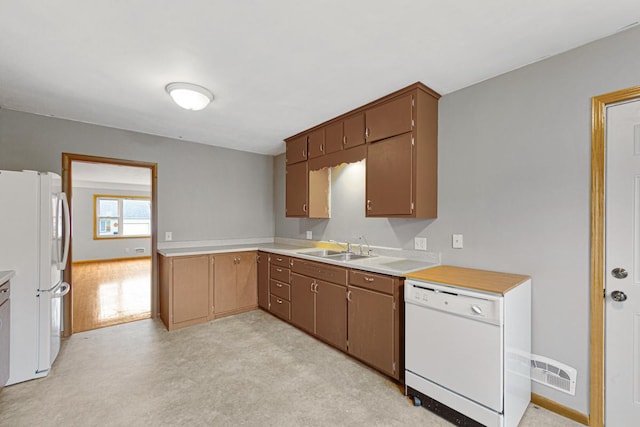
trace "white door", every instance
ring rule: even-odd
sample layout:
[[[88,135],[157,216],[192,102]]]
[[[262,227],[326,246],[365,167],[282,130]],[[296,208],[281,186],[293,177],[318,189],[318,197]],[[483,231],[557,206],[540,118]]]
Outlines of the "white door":
[[[605,425],[613,427],[640,426],[640,100],[607,107],[606,140],[606,252],[605,353]]]

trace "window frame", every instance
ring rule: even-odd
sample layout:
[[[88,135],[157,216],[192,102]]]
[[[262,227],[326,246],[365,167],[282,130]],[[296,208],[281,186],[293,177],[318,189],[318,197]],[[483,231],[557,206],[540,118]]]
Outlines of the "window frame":
[[[100,194],[93,194],[93,240],[136,239],[140,239],[151,238],[152,234],[153,213],[151,211],[151,196],[123,195]],[[138,235],[126,236],[119,234],[115,235],[101,236],[98,233],[98,201],[101,199],[114,199],[118,200],[118,214],[119,230],[121,230],[124,223],[123,210],[123,200],[148,200],[150,206],[149,231],[149,235]],[[117,218],[103,216],[102,218]]]

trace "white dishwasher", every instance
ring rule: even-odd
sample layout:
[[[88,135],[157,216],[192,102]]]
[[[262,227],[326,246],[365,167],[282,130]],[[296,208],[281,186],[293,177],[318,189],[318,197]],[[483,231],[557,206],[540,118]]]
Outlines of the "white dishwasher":
[[[421,404],[458,425],[516,426],[530,401],[530,280],[504,294],[483,292],[408,278],[405,282],[405,379],[408,396],[413,396],[416,404]]]

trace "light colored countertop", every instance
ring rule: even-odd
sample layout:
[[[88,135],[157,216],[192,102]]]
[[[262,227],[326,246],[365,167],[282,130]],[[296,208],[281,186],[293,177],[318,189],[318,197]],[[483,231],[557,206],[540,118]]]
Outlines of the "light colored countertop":
[[[7,271],[0,271],[0,285],[3,284],[12,278],[15,274],[15,272],[11,270]]]
[[[377,255],[355,260],[341,261],[309,255],[305,253],[319,249],[315,247],[307,247],[278,243],[259,243],[251,244],[211,246],[159,249],[158,253],[166,257],[196,255],[257,250],[319,262],[371,272],[403,277],[412,272],[432,268],[439,263],[393,256]]]
[[[465,268],[450,266],[438,266],[428,269],[414,272],[407,274],[407,278],[415,279],[439,284],[457,286],[487,292],[496,293],[504,295],[505,293],[530,279],[530,276]]]

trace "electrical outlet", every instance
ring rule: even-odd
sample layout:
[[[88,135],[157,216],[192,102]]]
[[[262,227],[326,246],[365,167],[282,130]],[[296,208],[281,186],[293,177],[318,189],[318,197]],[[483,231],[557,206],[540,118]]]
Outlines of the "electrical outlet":
[[[461,234],[453,234],[452,237],[452,247],[455,249],[462,249],[463,247],[463,235]]]
[[[172,232],[165,232],[165,241],[172,241]]]
[[[427,238],[425,237],[415,237],[414,240],[414,248],[415,250],[419,250],[426,251],[427,249]]]
[[[313,234],[311,230],[307,230],[309,231],[306,231],[306,239],[311,240],[313,239]]]

